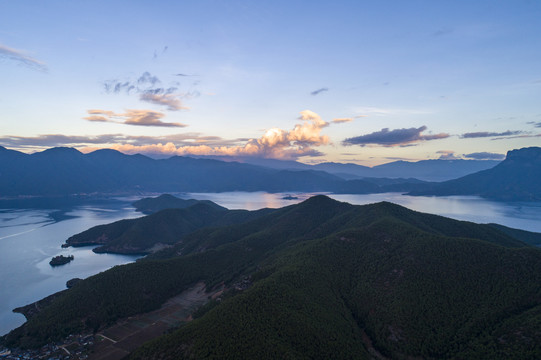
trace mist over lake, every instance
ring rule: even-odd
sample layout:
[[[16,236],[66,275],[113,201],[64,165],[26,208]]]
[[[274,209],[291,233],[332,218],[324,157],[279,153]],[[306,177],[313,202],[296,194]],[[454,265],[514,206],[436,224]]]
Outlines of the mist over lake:
[[[134,261],[138,256],[106,254],[94,254],[91,247],[61,249],[61,245],[69,237],[96,225],[113,222],[121,219],[138,217],[143,215],[135,212],[129,203],[141,197],[132,197],[113,202],[79,206],[60,213],[55,209],[46,210],[8,209],[0,210],[0,250],[2,257],[0,264],[0,287],[5,295],[0,298],[0,335],[24,323],[24,316],[13,313],[12,309],[38,300],[55,292],[65,289],[66,281],[75,277],[84,278],[118,265]],[[383,201],[390,201],[418,211],[432,213],[462,220],[467,220],[480,223],[497,223],[507,226],[532,231],[541,232],[541,203],[507,203],[490,201],[475,197],[419,197],[405,196],[398,193],[355,195],[347,194],[327,194],[332,198],[354,204],[365,204]],[[303,193],[225,192],[223,193],[192,193],[173,194],[186,199],[210,200],[230,209],[244,209],[253,210],[266,207],[277,208],[298,203],[316,194]],[[71,263],[57,267],[50,267],[49,262],[52,257],[60,254],[67,255],[74,255],[75,259]],[[59,222],[50,217],[50,213],[56,213],[55,217]]]

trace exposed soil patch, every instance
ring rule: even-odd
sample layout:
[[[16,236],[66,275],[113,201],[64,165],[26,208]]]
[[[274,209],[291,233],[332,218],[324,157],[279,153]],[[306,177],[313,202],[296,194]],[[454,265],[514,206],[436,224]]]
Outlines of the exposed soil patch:
[[[164,334],[168,330],[191,320],[191,313],[199,307],[206,303],[211,295],[223,289],[218,289],[209,293],[205,292],[205,285],[202,281],[191,287],[180,294],[168,300],[160,309],[147,313],[123,319],[112,326],[96,334],[95,339],[95,344],[91,350],[89,360],[114,360],[121,359],[140,346],[145,342]]]

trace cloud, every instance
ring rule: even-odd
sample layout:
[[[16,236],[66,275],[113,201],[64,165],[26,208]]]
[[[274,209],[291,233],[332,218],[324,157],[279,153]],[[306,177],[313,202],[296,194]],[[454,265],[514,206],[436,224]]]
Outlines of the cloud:
[[[166,115],[158,111],[142,110],[127,110],[127,112],[121,115],[127,119],[124,122],[125,124],[143,126],[150,126],[173,127],[185,127],[186,125],[178,123],[165,123],[160,120],[162,118]]]
[[[85,121],[86,120],[93,122],[112,122],[109,118],[101,115],[90,115],[92,116],[84,117]]]
[[[345,123],[353,121],[353,118],[336,118],[331,121],[334,123]]]
[[[157,85],[156,84],[161,82],[157,77],[152,75],[148,72],[144,72],[137,80],[137,83],[140,84],[149,84],[153,86]]]
[[[103,86],[106,93],[113,93],[117,94],[122,92],[126,92],[128,95],[132,90],[137,89],[135,85],[128,81],[123,82],[116,79],[111,79],[113,80],[108,80],[103,83]]]
[[[315,96],[323,92],[328,91],[329,91],[329,89],[325,87],[323,88],[322,88],[315,90],[309,93],[313,96]]]
[[[61,146],[65,146],[76,147],[91,144],[107,144],[125,140],[125,136],[118,134],[113,134],[89,136],[72,136],[60,134],[47,134],[45,135],[40,135],[31,137],[15,136],[6,136],[0,137],[0,144],[7,147],[20,149],[29,148],[45,148]]]
[[[478,160],[504,160],[506,156],[503,154],[494,153],[486,152],[474,152],[476,153],[464,154],[465,159],[466,158]]]
[[[138,153],[148,153],[166,155],[210,155],[233,156],[250,156],[266,158],[289,159],[297,159],[303,156],[319,156],[324,155],[314,147],[316,147],[330,143],[328,136],[321,134],[322,129],[330,124],[321,119],[319,115],[309,110],[303,110],[299,119],[304,122],[295,125],[290,131],[278,128],[269,128],[260,138],[238,139],[227,144],[221,138],[209,139],[202,138],[192,144],[178,144],[170,138],[163,142],[142,144],[133,142],[112,145],[109,147],[120,151],[131,154]]]
[[[184,127],[187,125],[179,123],[167,123],[160,120],[166,115],[161,112],[149,110],[140,110],[130,109],[123,113],[117,113],[107,110],[101,110],[93,109],[86,112],[91,116],[84,117],[83,119],[94,122],[110,122],[120,124],[143,126],[170,127]]]
[[[454,160],[459,159],[461,158],[456,156],[454,151],[450,150],[441,150],[436,152],[436,153],[441,154],[439,158],[439,159],[444,160]]]
[[[345,139],[343,142],[344,145],[358,145],[363,146],[371,144],[372,145],[378,145],[386,147],[401,146],[410,146],[418,142],[447,138],[451,135],[444,133],[429,135],[420,134],[428,128],[425,125],[418,128],[407,128],[391,130],[385,128],[379,131],[364,135]]]
[[[111,148],[129,154],[141,153],[158,154],[163,156],[188,155],[254,156],[255,157],[285,159],[297,159],[304,156],[320,156],[324,154],[315,148],[330,143],[329,137],[320,132],[330,124],[321,119],[319,115],[309,110],[301,111],[300,119],[302,123],[296,124],[290,131],[278,128],[272,128],[265,131],[261,137],[245,139],[224,139],[218,136],[204,136],[199,133],[185,133],[161,136],[134,136],[122,134],[114,134],[90,136],[68,136],[55,134],[41,135],[33,137],[5,136],[0,138],[0,144],[10,148],[40,150],[44,148],[55,146],[68,146],[75,147],[84,152],[88,152],[103,148]],[[133,125],[155,125],[156,121],[161,122],[161,115],[156,115],[147,110],[128,110],[124,113],[119,114],[106,110],[93,109],[88,111],[90,121],[104,121],[120,123],[134,122]]]
[[[110,134],[86,136],[74,136],[59,134],[47,134],[29,137],[17,136],[6,136],[0,137],[0,144],[8,148],[24,150],[25,149],[36,149],[40,150],[51,147],[64,146],[74,147],[87,150],[86,152],[104,147],[104,145],[108,147],[120,143],[143,147],[149,145],[156,144],[156,142],[167,143],[174,143],[178,146],[209,145],[207,146],[234,146],[239,143],[240,139],[227,140],[217,136],[204,136],[199,133],[188,132],[188,133],[175,134],[160,136],[137,136],[122,134]]]
[[[11,48],[0,44],[0,58],[5,58],[16,62],[20,64],[40,71],[47,72],[48,70],[46,64],[24,53],[24,51]]]
[[[160,105],[167,106],[167,109],[171,111],[177,111],[183,109],[190,109],[187,107],[183,106],[181,101],[176,95],[172,94],[162,94],[144,93],[139,95],[141,100]]]
[[[504,140],[522,138],[534,138],[541,137],[541,134],[525,134],[523,135],[517,135],[513,136],[503,137],[492,138],[491,140]]]
[[[508,130],[504,132],[477,132],[465,133],[461,135],[461,138],[477,138],[492,137],[511,136],[518,135],[523,133],[523,131],[512,131]]]
[[[164,46],[163,50],[162,48],[161,54],[165,54],[167,52],[168,48],[168,46]],[[153,54],[153,58],[154,60],[158,58],[158,52],[156,49]]]
[[[313,122],[316,126],[324,127],[329,125],[327,122],[323,121],[319,115],[309,110],[304,110],[300,112],[301,116],[297,119],[301,120]]]
[[[108,80],[103,83],[103,87],[106,93],[110,93],[115,94],[124,93],[128,95],[139,94],[139,100],[166,107],[170,111],[186,110],[188,107],[184,106],[181,99],[192,98],[201,95],[197,90],[192,90],[183,94],[178,92],[178,82],[171,82],[168,87],[161,87],[157,86],[163,82],[156,76],[147,71],[145,72],[135,80],[120,80],[116,79]]]

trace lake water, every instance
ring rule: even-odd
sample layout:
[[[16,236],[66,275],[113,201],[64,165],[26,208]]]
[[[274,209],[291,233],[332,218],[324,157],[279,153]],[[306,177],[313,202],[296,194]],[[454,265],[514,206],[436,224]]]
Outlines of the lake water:
[[[122,219],[142,216],[130,207],[119,207],[119,203],[106,204],[107,207],[83,206],[66,213],[74,217],[61,221],[54,221],[49,215],[52,210],[36,210],[6,209],[0,211],[0,336],[25,322],[24,315],[12,313],[12,309],[35,301],[66,288],[66,281],[75,277],[84,278],[108,269],[113,266],[134,261],[137,257],[131,256],[92,253],[91,247],[61,249],[61,245],[69,237],[90,227]],[[60,254],[67,255],[74,255],[74,261],[62,266],[52,267],[48,264],[52,257]]]
[[[36,301],[53,293],[65,289],[66,281],[75,277],[84,278],[118,265],[134,261],[138,257],[132,256],[93,253],[89,247],[61,249],[61,245],[69,237],[96,225],[112,222],[121,219],[139,217],[140,213],[135,212],[129,203],[139,198],[133,197],[117,201],[76,207],[68,211],[60,222],[53,220],[50,215],[55,209],[47,210],[32,210],[8,209],[0,210],[0,335],[22,324],[25,320],[22,315],[13,313],[11,309]],[[414,197],[391,193],[385,194],[353,195],[328,195],[337,200],[357,204],[365,204],[383,201],[390,201],[407,207],[414,210],[442,215],[457,219],[485,223],[494,222],[508,226],[532,231],[541,232],[541,203],[506,203],[494,202],[474,197]],[[272,194],[261,192],[228,192],[226,193],[209,193],[173,194],[180,197],[211,200],[230,209],[246,209],[253,210],[266,207],[277,208],[297,203],[306,199],[315,194],[289,194],[298,198],[294,200],[282,199],[286,194],[280,193]],[[52,257],[60,254],[67,255],[74,255],[74,261],[62,266],[52,268],[48,263]]]

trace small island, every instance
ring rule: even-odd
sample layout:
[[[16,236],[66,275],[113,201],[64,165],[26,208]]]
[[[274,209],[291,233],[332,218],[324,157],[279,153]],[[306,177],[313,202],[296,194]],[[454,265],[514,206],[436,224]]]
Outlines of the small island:
[[[58,266],[66,264],[75,259],[73,255],[66,256],[62,255],[60,255],[58,256],[53,257],[49,263],[52,266]]]

